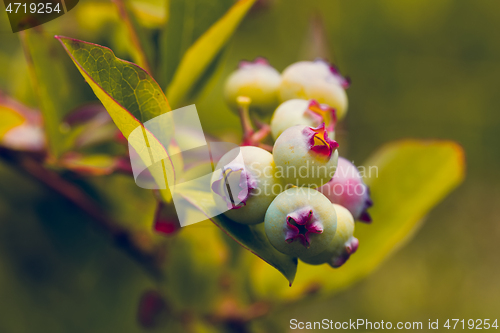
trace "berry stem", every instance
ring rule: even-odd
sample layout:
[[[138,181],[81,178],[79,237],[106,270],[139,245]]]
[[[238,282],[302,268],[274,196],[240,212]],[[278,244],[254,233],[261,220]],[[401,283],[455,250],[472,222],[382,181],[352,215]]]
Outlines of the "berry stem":
[[[250,98],[246,96],[238,96],[237,100],[241,123],[242,128],[243,132],[243,136],[242,145],[245,146],[251,145],[252,146],[256,146],[272,152],[272,147],[268,145],[261,143],[271,132],[271,127],[267,124],[261,122],[257,122],[257,126],[260,128],[255,132],[252,121],[249,114],[249,106],[251,102]]]
[[[246,96],[238,96],[237,99],[238,106],[243,133],[243,144],[247,144],[247,145],[251,144],[251,138],[254,132],[253,126],[252,125],[249,114],[249,106],[251,102],[250,98]]]
[[[268,136],[271,132],[271,128],[270,126],[266,124],[262,124],[260,129],[254,133],[251,137],[251,140],[255,142],[260,142]]]

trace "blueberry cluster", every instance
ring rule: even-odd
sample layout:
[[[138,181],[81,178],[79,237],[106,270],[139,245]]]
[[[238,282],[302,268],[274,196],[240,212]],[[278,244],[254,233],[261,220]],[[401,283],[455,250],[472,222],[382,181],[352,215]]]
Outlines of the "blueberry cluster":
[[[367,210],[372,205],[368,188],[364,183],[358,169],[338,153],[339,144],[335,140],[335,125],[346,115],[348,102],[345,90],[349,85],[349,80],[343,77],[335,67],[322,60],[299,62],[291,65],[281,74],[262,58],[258,58],[253,62],[242,62],[237,70],[227,78],[224,93],[227,104],[241,115],[244,134],[242,146],[229,152],[221,158],[212,177],[211,188],[216,205],[233,222],[245,224],[256,224],[264,222],[265,232],[271,245],[284,254],[300,258],[303,262],[314,265],[327,263],[333,267],[341,267],[358,248],[358,240],[354,237],[355,221],[372,222]],[[260,128],[254,132],[249,114],[256,115]],[[261,141],[270,133],[275,144],[269,147]],[[263,123],[261,119],[270,119],[270,124]]]

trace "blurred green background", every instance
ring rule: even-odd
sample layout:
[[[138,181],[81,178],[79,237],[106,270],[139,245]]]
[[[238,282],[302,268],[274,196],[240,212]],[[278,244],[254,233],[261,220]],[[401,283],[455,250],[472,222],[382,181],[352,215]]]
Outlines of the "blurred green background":
[[[291,318],[306,321],[328,318],[340,321],[361,318],[376,321],[422,321],[453,318],[496,319],[500,311],[500,260],[500,222],[496,206],[500,200],[500,151],[497,146],[500,142],[499,84],[500,70],[500,2],[486,0],[464,1],[442,0],[362,0],[358,1],[316,0],[271,0],[249,14],[230,43],[223,70],[196,102],[203,126],[209,132],[235,139],[239,133],[238,118],[227,110],[221,96],[223,80],[240,60],[264,56],[280,71],[292,62],[313,56],[308,38],[311,18],[321,15],[327,36],[327,52],[344,73],[351,77],[353,84],[348,91],[350,108],[340,134],[343,144],[341,153],[359,164],[383,143],[405,137],[453,139],[465,148],[467,160],[467,177],[464,183],[430,214],[416,237],[367,279],[330,299],[312,302],[305,300],[277,314],[272,319],[278,329],[286,329]],[[9,166],[0,161],[0,332],[140,332],[136,320],[137,303],[141,292],[152,284],[139,267],[117,249],[70,206]],[[33,103],[18,38],[9,31],[6,15],[0,14],[0,88],[27,103]],[[45,27],[50,33],[67,35],[113,47],[118,57],[128,58],[126,49],[118,47],[113,31],[102,26],[99,34],[75,25],[77,13],[88,1],[83,0],[72,12]],[[144,222],[152,219],[151,193],[136,188],[138,198],[144,198],[131,204],[129,213]],[[88,96],[93,96],[89,88],[82,81],[82,88]],[[82,80],[73,67],[74,79]]]

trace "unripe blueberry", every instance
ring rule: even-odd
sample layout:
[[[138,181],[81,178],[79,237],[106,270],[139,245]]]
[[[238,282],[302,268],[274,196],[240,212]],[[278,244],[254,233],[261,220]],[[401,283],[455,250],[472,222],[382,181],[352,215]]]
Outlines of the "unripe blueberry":
[[[226,81],[224,91],[224,95],[226,102],[230,108],[235,112],[238,108],[237,97],[244,96],[251,98],[250,111],[255,111],[260,114],[269,114],[279,104],[278,95],[278,91],[281,80],[281,74],[269,64],[265,58],[258,58],[251,62],[243,61],[239,63],[239,68],[230,75]]]
[[[343,157],[339,157],[337,169],[333,178],[326,184],[317,189],[329,198],[332,203],[338,204],[348,209],[356,220],[369,223],[372,221],[367,209],[373,205],[370,195],[369,188],[365,185],[359,172],[356,166]]]
[[[329,200],[322,194],[312,189],[306,188],[293,187],[278,195],[273,201],[267,210],[265,217],[265,232],[271,244],[279,251],[285,254],[296,257],[305,255],[312,256],[320,253],[327,249],[333,238],[337,227],[337,219],[335,210]]]
[[[270,124],[273,137],[276,140],[281,134],[285,130],[290,127],[297,125],[305,125],[311,127],[320,127],[324,122],[330,139],[334,139],[334,128],[337,121],[335,109],[325,104],[320,104],[315,100],[291,99],[280,104],[274,113]]]
[[[335,235],[332,241],[328,246],[326,250],[316,255],[309,255],[307,254],[300,257],[301,261],[309,264],[316,265],[327,263],[335,268],[339,267],[345,263],[353,253],[357,250],[359,243],[357,239],[353,235],[355,227],[354,219],[351,213],[345,208],[339,205],[333,204],[337,215],[337,227]]]
[[[212,176],[211,183],[212,194],[218,209],[223,212],[227,217],[236,222],[244,224],[255,224],[262,223],[267,209],[272,201],[281,191],[281,186],[278,181],[274,178],[274,164],[272,154],[261,148],[250,146],[244,146],[230,151],[223,156],[218,163],[215,171]]]
[[[336,109],[338,118],[342,119],[347,111],[348,102],[345,90],[349,85],[349,81],[343,77],[335,67],[322,60],[314,61],[303,61],[295,63],[286,68],[282,74],[282,79],[279,92],[280,100],[284,101],[296,98],[310,99],[314,99],[321,103],[326,104]]]
[[[276,166],[276,176],[283,184],[290,184],[298,186],[317,187],[327,183],[334,175],[338,159],[337,142],[329,138],[324,123],[321,127],[315,128],[300,125],[291,127],[287,129],[279,136],[274,145],[273,150],[273,154]]]

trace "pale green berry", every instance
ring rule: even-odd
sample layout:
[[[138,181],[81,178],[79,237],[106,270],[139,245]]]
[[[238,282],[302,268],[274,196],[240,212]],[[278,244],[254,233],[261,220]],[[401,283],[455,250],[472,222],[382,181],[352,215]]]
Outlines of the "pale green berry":
[[[279,92],[281,101],[284,101],[297,98],[308,99],[314,99],[321,103],[326,104],[337,110],[337,116],[340,120],[344,117],[347,111],[348,101],[345,90],[349,85],[349,81],[340,75],[339,71],[333,66],[322,60],[314,61],[303,61],[295,63],[286,68],[282,74],[282,79]]]
[[[319,187],[328,182],[333,176],[336,169],[338,157],[337,142],[329,138],[323,123],[323,127],[315,128],[300,125],[291,127],[287,129],[279,136],[274,145],[273,150],[273,154],[276,167],[276,177],[284,184],[291,184],[296,186]]]
[[[280,104],[273,114],[270,124],[273,138],[276,140],[281,134],[286,129],[296,125],[303,125],[311,127],[318,127],[325,123],[329,137],[334,140],[334,130],[336,122],[336,110],[325,104],[320,104],[315,100],[291,99]]]
[[[281,74],[275,69],[263,58],[258,58],[253,62],[248,62],[244,61],[240,62],[239,68],[230,75],[226,81],[224,89],[224,97],[227,104],[233,111],[237,111],[239,106],[237,100],[238,96],[245,96],[251,99],[250,111],[254,111],[262,115],[269,114],[274,110],[279,103],[278,95],[278,91],[281,81]]]
[[[327,249],[335,234],[337,222],[336,212],[331,203],[325,196],[314,190],[309,188],[305,188],[293,187],[278,195],[273,201],[267,210],[265,217],[265,231],[269,241],[277,250],[285,254],[295,257],[299,257],[305,255],[312,256],[320,253]]]
[[[316,255],[311,255],[307,254],[300,257],[301,261],[309,264],[316,265],[327,263],[336,268],[344,264],[350,256],[357,250],[359,242],[353,235],[355,227],[354,219],[349,210],[339,205],[333,204],[337,215],[337,229],[332,241],[328,246],[326,250]]]
[[[274,198],[280,193],[282,188],[278,181],[274,176],[274,163],[272,154],[261,148],[250,146],[244,146],[230,151],[223,156],[218,163],[215,171],[212,176],[211,183],[212,194],[219,211],[224,213],[227,217],[236,222],[244,224],[255,224],[262,223],[267,209]]]

